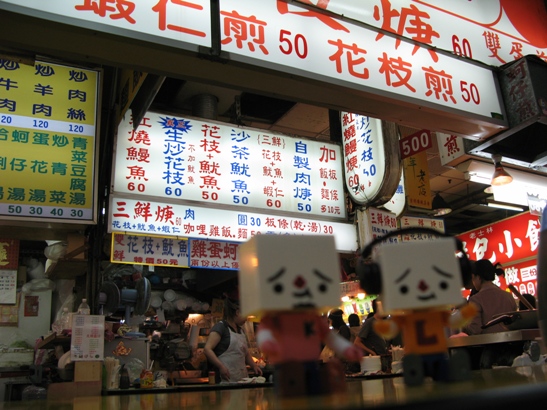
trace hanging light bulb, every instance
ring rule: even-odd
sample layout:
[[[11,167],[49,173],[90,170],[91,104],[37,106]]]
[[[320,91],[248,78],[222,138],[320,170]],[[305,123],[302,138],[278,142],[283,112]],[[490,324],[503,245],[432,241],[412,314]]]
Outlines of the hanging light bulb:
[[[440,216],[448,214],[453,211],[452,210],[451,208],[448,204],[440,195],[438,192],[433,199],[432,204],[432,208],[434,212],[434,216]]]
[[[513,178],[503,167],[501,163],[502,156],[498,154],[493,154],[492,157],[495,166],[495,170],[491,182],[491,186],[499,186],[506,185],[512,182]]]

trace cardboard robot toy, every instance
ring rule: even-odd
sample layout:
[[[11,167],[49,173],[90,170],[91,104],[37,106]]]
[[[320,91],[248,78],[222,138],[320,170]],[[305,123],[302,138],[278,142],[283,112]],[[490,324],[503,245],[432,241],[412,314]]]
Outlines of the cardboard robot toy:
[[[320,314],[340,304],[340,267],[333,236],[258,235],[242,245],[239,252],[240,269],[239,274],[240,307],[242,315],[260,316],[260,325],[257,331],[257,341],[259,349],[268,356],[269,361],[275,367],[274,384],[279,395],[285,397],[322,394],[330,392],[335,382],[319,361],[322,343],[328,345],[338,356],[351,361],[359,361],[362,356],[361,350],[328,328],[327,319]]]
[[[468,282],[471,274],[470,263],[466,257],[458,258],[456,252],[458,243],[455,238],[448,237],[400,243],[381,244],[386,238],[405,233],[402,229],[374,241],[363,250],[362,261],[357,270],[362,288],[369,294],[378,294],[381,302],[384,315],[389,315],[388,319],[375,322],[375,331],[390,340],[400,332],[404,343],[403,374],[406,385],[422,385],[425,376],[430,376],[435,380],[449,381],[464,380],[470,377],[470,361],[465,351],[448,356],[446,329],[461,327],[476,314],[476,308],[472,305],[466,305],[458,310],[452,309],[464,302],[461,290]],[[419,228],[406,231],[444,236],[436,231]],[[376,251],[373,256],[374,262],[367,264],[363,262],[371,255],[374,247]]]

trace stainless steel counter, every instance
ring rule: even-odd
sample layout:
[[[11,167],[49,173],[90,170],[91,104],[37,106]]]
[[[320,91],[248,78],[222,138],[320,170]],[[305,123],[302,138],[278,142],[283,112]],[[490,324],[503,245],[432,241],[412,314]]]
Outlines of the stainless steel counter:
[[[448,339],[448,347],[451,348],[476,346],[519,341],[527,341],[540,340],[541,338],[539,329],[524,329],[522,330],[517,330],[502,332],[477,335],[460,337],[453,337]]]

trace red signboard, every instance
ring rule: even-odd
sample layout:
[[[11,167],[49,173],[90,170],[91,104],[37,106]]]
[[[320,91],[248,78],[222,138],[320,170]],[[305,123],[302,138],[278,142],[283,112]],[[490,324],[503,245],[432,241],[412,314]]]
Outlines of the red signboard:
[[[7,270],[14,269],[15,271],[18,267],[19,255],[19,239],[10,239],[0,238],[0,269]]]
[[[404,138],[399,141],[399,145],[401,154],[401,160],[411,156],[428,149],[432,147],[432,139],[431,134],[429,130],[421,130]]]
[[[458,238],[464,243],[464,249],[471,260],[489,259],[493,264],[500,263],[504,266],[511,262],[513,263],[528,258],[535,258],[537,253],[540,225],[539,217],[526,212],[510,218],[458,235]]]
[[[530,294],[537,298],[537,263],[535,259],[530,261],[513,264],[504,265],[505,277],[507,284],[513,284],[521,294]]]

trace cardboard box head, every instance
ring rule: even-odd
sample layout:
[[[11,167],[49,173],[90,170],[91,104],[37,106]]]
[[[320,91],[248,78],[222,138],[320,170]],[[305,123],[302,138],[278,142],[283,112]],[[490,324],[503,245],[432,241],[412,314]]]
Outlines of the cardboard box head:
[[[324,310],[322,309],[340,305],[340,267],[338,255],[335,248],[335,239],[331,236],[257,235],[240,247],[239,259],[240,263],[239,277],[240,307],[242,316],[260,315],[265,312],[304,309]]]
[[[408,310],[430,308],[445,308],[463,303],[463,297],[461,291],[463,283],[459,260],[456,256],[456,245],[453,238],[441,238],[436,240],[409,242],[378,246],[374,259],[379,266],[381,271],[382,289],[380,297],[385,314]]]

